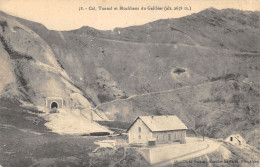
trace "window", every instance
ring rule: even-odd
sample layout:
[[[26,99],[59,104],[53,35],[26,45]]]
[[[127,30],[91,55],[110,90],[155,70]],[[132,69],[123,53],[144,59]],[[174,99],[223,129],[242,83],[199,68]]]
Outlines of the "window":
[[[230,137],[230,141],[233,141],[233,137]]]
[[[168,134],[168,141],[171,141],[171,134]]]
[[[157,142],[159,140],[159,136],[157,135],[156,134]]]
[[[139,129],[139,133],[141,133],[141,127],[137,128]]]
[[[139,135],[139,139],[141,139],[141,135]]]

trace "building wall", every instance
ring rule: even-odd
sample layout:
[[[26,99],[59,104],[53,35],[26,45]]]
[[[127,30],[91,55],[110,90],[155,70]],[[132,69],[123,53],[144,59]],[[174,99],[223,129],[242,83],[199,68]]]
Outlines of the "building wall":
[[[63,100],[61,99],[46,99],[46,106],[47,108],[51,108],[51,104],[54,102],[56,102],[58,104],[58,108],[62,108],[63,106]]]
[[[235,145],[241,145],[246,144],[245,140],[240,136],[234,135],[232,135],[228,137],[225,141],[231,143]],[[232,140],[231,142],[231,138],[232,136]]]
[[[172,142],[179,140],[182,140],[186,138],[186,130],[177,130],[173,131],[167,131],[157,132],[153,132],[153,133],[152,137],[155,138],[157,143],[161,143]]]
[[[158,165],[156,164],[164,161],[168,161],[177,158],[177,157],[189,155],[191,153],[195,153],[195,152],[204,150],[208,148],[208,144],[207,142],[197,141],[195,142],[183,144],[174,144],[170,145],[170,144],[159,146],[161,147],[154,147],[138,148],[138,150],[145,159],[153,165],[151,166],[159,166],[162,164]],[[199,164],[198,164],[197,166],[203,166]]]
[[[129,144],[147,144],[149,139],[153,139],[152,138],[156,139],[156,143],[163,143],[172,142],[185,139],[186,137],[186,130],[165,131],[159,132],[151,132],[149,128],[148,128],[139,118],[129,130],[128,132],[128,136]],[[140,130],[138,129],[141,128]]]
[[[128,136],[129,144],[147,144],[148,139],[152,138],[152,134],[148,127],[147,127],[139,118],[129,130],[128,132]],[[140,127],[140,132],[139,130]]]

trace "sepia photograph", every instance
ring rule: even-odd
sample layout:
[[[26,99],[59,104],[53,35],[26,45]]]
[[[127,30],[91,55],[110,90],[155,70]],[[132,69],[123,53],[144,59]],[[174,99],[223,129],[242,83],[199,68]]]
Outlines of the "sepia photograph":
[[[260,0],[36,0],[0,0],[0,167],[260,167]]]

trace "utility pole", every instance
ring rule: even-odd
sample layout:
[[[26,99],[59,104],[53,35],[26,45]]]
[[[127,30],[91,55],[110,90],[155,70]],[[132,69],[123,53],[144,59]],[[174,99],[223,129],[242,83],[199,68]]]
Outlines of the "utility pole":
[[[204,141],[205,131],[205,125],[203,125],[202,132],[203,137],[203,141]]]

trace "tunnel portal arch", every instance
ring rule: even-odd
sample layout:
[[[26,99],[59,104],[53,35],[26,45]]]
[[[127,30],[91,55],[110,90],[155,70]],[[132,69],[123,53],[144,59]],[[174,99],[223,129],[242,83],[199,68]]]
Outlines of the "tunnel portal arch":
[[[51,109],[56,107],[57,108],[63,108],[63,98],[59,97],[47,97],[46,100],[46,107]]]
[[[58,103],[54,101],[51,103],[51,108],[59,108]]]

